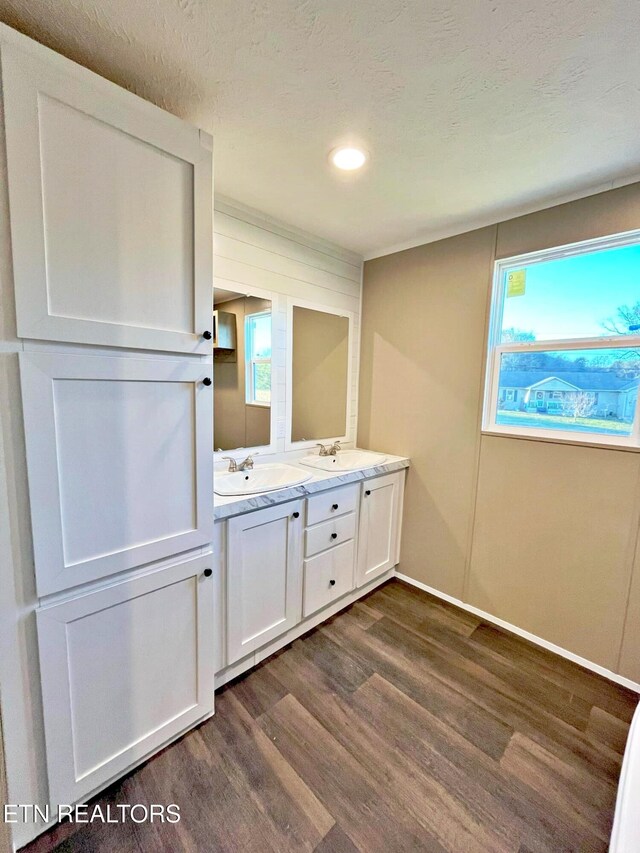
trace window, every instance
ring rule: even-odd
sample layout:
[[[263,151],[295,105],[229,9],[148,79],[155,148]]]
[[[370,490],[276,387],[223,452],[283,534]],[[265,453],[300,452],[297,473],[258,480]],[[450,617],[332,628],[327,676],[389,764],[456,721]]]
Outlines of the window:
[[[245,319],[246,403],[254,405],[270,406],[271,401],[271,314],[267,312],[247,315]]]
[[[489,340],[483,429],[506,434],[640,447],[640,408],[637,404],[640,387],[640,231],[498,261],[495,266]]]

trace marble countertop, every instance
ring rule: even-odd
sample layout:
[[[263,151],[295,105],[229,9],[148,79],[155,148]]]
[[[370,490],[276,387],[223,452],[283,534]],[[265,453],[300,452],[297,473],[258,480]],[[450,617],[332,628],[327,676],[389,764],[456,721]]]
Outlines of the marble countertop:
[[[356,482],[408,468],[411,461],[405,457],[387,455],[385,462],[378,465],[359,470],[343,472],[339,474],[318,470],[302,465],[295,459],[283,459],[278,460],[309,473],[313,472],[310,479],[299,485],[262,493],[238,496],[221,496],[214,493],[214,520],[220,520],[262,508],[278,504],[326,490],[333,487]]]

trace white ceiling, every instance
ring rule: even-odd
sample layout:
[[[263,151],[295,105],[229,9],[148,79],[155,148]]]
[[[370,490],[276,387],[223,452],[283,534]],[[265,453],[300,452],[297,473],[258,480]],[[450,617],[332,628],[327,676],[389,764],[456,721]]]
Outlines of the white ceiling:
[[[576,193],[640,170],[640,2],[631,0],[345,0],[0,0],[0,18],[88,67],[206,129],[215,135],[216,190],[229,197],[369,257],[398,244],[416,242],[537,207],[555,198]],[[342,142],[362,143],[372,154],[369,166],[358,175],[338,175],[327,163],[328,150]]]

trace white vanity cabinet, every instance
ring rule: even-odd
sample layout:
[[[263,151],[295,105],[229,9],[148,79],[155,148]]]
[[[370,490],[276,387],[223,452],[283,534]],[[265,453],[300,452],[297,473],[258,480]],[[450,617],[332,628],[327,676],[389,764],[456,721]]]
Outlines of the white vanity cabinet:
[[[168,565],[147,574],[39,608],[37,618],[50,797],[54,803],[73,803],[82,799],[213,711],[214,690],[211,651],[214,642],[212,554]]]
[[[397,472],[365,481],[361,486],[360,520],[358,540],[357,586],[361,587],[397,564],[399,557],[400,518],[404,477],[404,472]]]
[[[300,499],[236,515],[215,523],[217,577],[213,585],[218,627],[216,631],[216,687],[221,686],[392,576],[399,557],[400,518],[405,474],[403,470],[321,491]]]
[[[227,572],[226,576],[227,626],[226,640],[228,665],[234,663],[285,632],[300,621],[301,613],[303,501],[294,501],[232,518],[227,526]]]

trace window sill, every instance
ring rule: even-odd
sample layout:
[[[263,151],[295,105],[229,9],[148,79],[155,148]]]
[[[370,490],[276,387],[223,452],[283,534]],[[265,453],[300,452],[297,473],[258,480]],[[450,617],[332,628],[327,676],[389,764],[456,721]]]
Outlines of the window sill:
[[[249,407],[262,408],[270,408],[271,404],[270,403],[248,402],[245,405]]]
[[[494,429],[481,429],[481,435],[510,439],[576,446],[595,449],[621,451],[637,453],[640,452],[640,446],[614,443],[610,443],[605,441],[591,441],[583,439],[573,438],[527,435]]]

